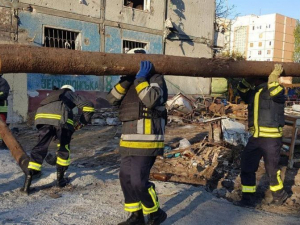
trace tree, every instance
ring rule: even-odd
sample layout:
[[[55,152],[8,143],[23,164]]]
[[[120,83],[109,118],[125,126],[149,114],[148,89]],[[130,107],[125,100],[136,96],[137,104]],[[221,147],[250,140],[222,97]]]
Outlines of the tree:
[[[233,20],[239,15],[234,13],[235,6],[233,5],[228,5],[228,0],[215,0],[216,5],[215,16],[215,29],[216,31],[224,33],[229,30],[230,30],[231,25],[232,21]]]
[[[295,63],[296,62],[300,63],[300,22],[298,19],[297,22],[296,27],[294,31],[295,42],[294,47],[295,47],[293,55],[293,59]]]

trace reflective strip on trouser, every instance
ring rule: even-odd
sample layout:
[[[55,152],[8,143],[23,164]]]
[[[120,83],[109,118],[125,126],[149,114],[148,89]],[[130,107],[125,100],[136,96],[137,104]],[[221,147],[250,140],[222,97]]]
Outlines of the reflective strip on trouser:
[[[275,127],[277,128],[271,127],[260,127],[259,125],[258,130],[258,132],[257,133],[254,127],[252,127],[250,128],[250,132],[253,136],[255,132],[257,136],[258,134],[258,137],[262,137],[279,138],[283,136],[283,131],[282,127]]]
[[[245,193],[255,193],[256,191],[256,186],[246,186],[242,185],[242,192]]]
[[[31,169],[38,171],[41,171],[42,165],[34,162],[29,162],[28,168]]]
[[[70,154],[69,145],[65,145],[65,149],[68,150],[69,154],[69,158],[66,160],[59,157],[57,157],[57,162],[55,162],[59,165],[64,166],[69,166],[70,164]]]
[[[277,177],[278,185],[270,185],[270,190],[274,192],[278,191],[282,189],[283,189],[283,181],[281,179],[280,173],[281,173],[279,169],[277,172]]]
[[[83,107],[83,111],[86,112],[95,112],[95,109],[92,107]]]
[[[259,118],[259,101],[260,95],[263,89],[262,87],[255,95],[254,104],[254,132],[253,137],[259,137],[258,116]]]
[[[128,212],[135,212],[141,210],[142,208],[141,202],[136,202],[138,203],[125,203],[124,206],[124,210]]]
[[[127,141],[121,140],[120,143],[120,147],[133,148],[164,148],[164,142],[145,142],[139,141],[141,142],[137,141]]]
[[[143,213],[146,214],[148,214],[153,213],[157,211],[159,207],[159,204],[157,196],[155,191],[152,185],[148,190],[149,193],[152,199],[154,206],[152,208],[148,208],[142,204]]]

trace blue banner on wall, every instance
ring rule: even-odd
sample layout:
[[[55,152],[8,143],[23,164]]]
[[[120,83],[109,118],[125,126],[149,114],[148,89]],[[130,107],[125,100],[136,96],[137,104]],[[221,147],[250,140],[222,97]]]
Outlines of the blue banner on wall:
[[[71,85],[76,89],[74,90],[83,91],[103,91],[103,77],[95,76],[88,76],[82,75],[78,76],[74,75],[56,75],[36,74],[28,74],[28,77],[27,81],[28,89],[29,91],[42,90],[50,90],[55,86],[59,88],[64,85],[69,84],[67,85]]]

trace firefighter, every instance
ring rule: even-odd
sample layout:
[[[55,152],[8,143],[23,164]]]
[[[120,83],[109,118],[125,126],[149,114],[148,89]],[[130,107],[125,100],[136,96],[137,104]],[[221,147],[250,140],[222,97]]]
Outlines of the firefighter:
[[[285,123],[284,118],[284,102],[285,104],[284,88],[279,84],[278,79],[283,71],[283,68],[281,64],[276,64],[274,69],[268,78],[247,79],[243,79],[238,86],[238,91],[241,97],[248,105],[248,125],[252,134],[242,154],[241,165],[242,200],[237,205],[253,207],[256,205],[255,195],[256,189],[256,172],[258,168],[261,157],[263,157],[265,167],[270,183],[270,188],[273,198],[272,204],[279,205],[283,204],[288,196],[284,189],[279,167],[280,151],[282,144],[282,130]]]
[[[6,123],[8,107],[8,104],[7,99],[9,94],[10,88],[10,87],[8,83],[2,76],[4,74],[0,74],[0,115],[2,120]],[[5,144],[0,135],[0,140],[2,141],[1,146],[1,148],[5,149],[6,148],[6,144]]]
[[[76,94],[74,88],[70,85],[64,85],[60,89],[52,91],[40,104],[40,105],[35,116],[35,124],[39,133],[39,139],[37,145],[32,149],[28,168],[29,172],[25,176],[24,187],[20,190],[28,194],[29,194],[32,178],[40,176],[43,162],[47,154],[49,144],[53,138],[57,138],[59,142],[58,146],[59,148],[56,154],[57,182],[57,186],[62,187],[66,186],[68,182],[64,175],[70,164],[70,145],[71,137],[74,131],[80,128],[88,123],[94,113],[94,105],[84,97]],[[77,107],[83,110],[78,123],[74,125],[72,109]]]
[[[143,214],[149,214],[147,224],[152,225],[161,224],[168,216],[160,207],[154,184],[149,181],[150,170],[154,163],[157,155],[162,155],[164,147],[164,134],[167,114],[165,106],[168,96],[168,92],[163,75],[152,73],[153,64],[149,61],[142,61],[140,64],[140,69],[136,76],[123,76],[120,80],[108,94],[107,98],[110,103],[115,106],[119,106],[119,117],[123,124],[119,150],[121,157],[121,161],[119,178],[125,200],[124,209],[132,215],[125,221],[118,224],[121,225],[145,224],[145,222]],[[146,54],[145,49],[132,49],[126,53]]]

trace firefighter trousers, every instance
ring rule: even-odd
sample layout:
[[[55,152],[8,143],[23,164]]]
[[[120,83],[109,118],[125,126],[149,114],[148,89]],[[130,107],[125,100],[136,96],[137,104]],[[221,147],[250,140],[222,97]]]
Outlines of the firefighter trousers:
[[[39,135],[38,138],[38,142],[36,146],[32,149],[31,153],[31,157],[28,168],[40,171],[43,161],[47,154],[50,143],[54,137],[58,139],[60,143],[59,145],[58,143],[57,158],[57,162],[56,160],[57,165],[64,166],[69,166],[70,162],[70,151],[69,146],[70,148],[70,143],[73,132],[67,129],[50,125],[39,125],[38,128]]]
[[[142,209],[144,214],[149,214],[155,212],[159,209],[159,204],[157,196],[155,191],[155,187],[153,183],[149,182],[150,171],[155,161],[156,156],[126,156],[121,159],[120,173],[119,177],[122,189],[125,199],[125,203],[124,207],[125,211],[132,212],[138,211]]]
[[[242,154],[241,161],[241,171],[242,193],[254,193],[256,190],[256,172],[258,169],[260,160],[263,156],[265,167],[266,172],[269,178],[270,185],[270,189],[273,193],[282,189],[283,189],[283,183],[280,176],[279,162],[280,158],[280,152],[282,144],[282,138],[258,138],[250,137],[250,138]]]

